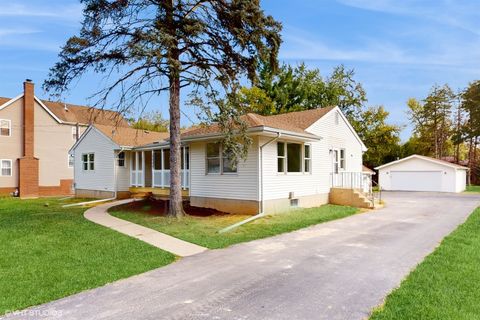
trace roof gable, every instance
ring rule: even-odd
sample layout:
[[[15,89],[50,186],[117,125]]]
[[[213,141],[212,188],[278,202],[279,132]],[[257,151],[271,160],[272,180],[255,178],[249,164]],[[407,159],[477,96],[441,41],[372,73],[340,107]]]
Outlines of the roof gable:
[[[404,162],[411,159],[418,159],[426,161],[445,166],[456,169],[463,170],[469,170],[469,168],[462,166],[438,159],[433,158],[416,154],[409,156],[380,166],[379,166],[375,168],[377,170],[396,164]]]
[[[304,111],[300,111],[281,114],[268,116],[264,116],[253,113],[249,113],[241,117],[241,120],[244,121],[249,129],[255,128],[266,127],[274,129],[283,130],[289,132],[297,133],[308,136],[312,136],[313,134],[306,131],[307,128],[334,109],[334,107],[329,107],[325,108],[318,108]],[[194,129],[189,130],[182,135],[183,138],[213,134],[218,134],[222,131],[218,124],[213,124],[208,126],[200,126]]]
[[[363,152],[367,151],[368,149],[361,139],[356,131],[346,117],[338,106],[330,108],[322,117],[311,123],[311,125],[307,128],[306,129],[308,132],[308,129],[318,122],[320,122],[327,118],[328,117],[324,117],[332,111],[336,111],[339,115],[342,120],[346,125],[349,131],[353,134],[355,138],[360,144]]]
[[[127,126],[129,125],[120,113],[115,111],[98,109],[86,106],[82,106],[44,100],[39,99],[38,97],[34,96],[35,101],[53,118],[59,123],[87,125],[94,123],[104,125]],[[12,99],[3,97],[0,97],[0,110],[4,109],[19,99],[23,98],[24,94],[22,94]]]
[[[157,132],[132,128],[128,127],[108,126],[95,124],[93,126],[118,145],[126,147],[135,147],[152,143],[157,141],[166,140],[169,136],[169,132]]]

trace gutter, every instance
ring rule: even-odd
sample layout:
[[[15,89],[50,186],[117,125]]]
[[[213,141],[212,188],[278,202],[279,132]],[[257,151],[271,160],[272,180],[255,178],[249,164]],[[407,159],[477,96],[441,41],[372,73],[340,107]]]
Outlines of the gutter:
[[[64,208],[77,206],[81,206],[89,204],[93,204],[98,203],[111,201],[117,199],[118,186],[118,182],[117,175],[118,174],[117,169],[118,171],[117,164],[117,159],[118,158],[114,157],[114,196],[110,198],[90,201],[72,204],[65,205],[61,206]],[[125,150],[122,146],[119,153],[123,152]]]
[[[260,187],[260,212],[253,216],[220,230],[219,233],[224,233],[228,231],[232,230],[242,225],[262,217],[266,215],[264,211],[264,199],[263,176],[263,148],[269,144],[277,140],[282,136],[281,132],[277,132],[277,136],[268,141],[260,146],[260,170],[259,175],[261,180]]]

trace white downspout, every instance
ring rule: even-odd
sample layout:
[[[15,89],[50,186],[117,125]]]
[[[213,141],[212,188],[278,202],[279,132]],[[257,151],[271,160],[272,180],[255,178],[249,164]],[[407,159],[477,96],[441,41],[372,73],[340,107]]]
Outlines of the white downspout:
[[[114,196],[110,198],[90,201],[65,205],[62,206],[63,208],[76,206],[80,206],[88,204],[92,204],[116,200],[117,196],[118,185],[117,172],[118,174],[117,162],[117,158],[114,154]],[[125,149],[121,148],[119,153],[123,152],[124,150]]]
[[[219,233],[223,233],[229,231],[249,222],[265,216],[264,209],[264,205],[263,170],[263,148],[269,144],[277,140],[281,137],[281,133],[277,131],[277,136],[268,141],[262,145],[260,147],[260,166],[259,175],[261,180],[260,185],[260,212],[257,214],[253,216],[220,230]]]

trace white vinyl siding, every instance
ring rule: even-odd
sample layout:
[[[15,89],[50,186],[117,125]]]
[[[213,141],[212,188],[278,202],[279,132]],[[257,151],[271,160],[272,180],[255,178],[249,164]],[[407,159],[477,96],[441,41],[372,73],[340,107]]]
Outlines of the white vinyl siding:
[[[379,183],[383,190],[402,191],[421,191],[444,192],[461,192],[465,190],[466,180],[466,170],[456,169],[450,166],[418,158],[413,158],[387,166],[383,168],[379,169]]]
[[[311,159],[310,173],[282,174],[277,172],[278,168],[277,143],[272,143],[264,147],[263,162],[264,180],[264,200],[283,199],[287,199],[290,192],[294,192],[295,197],[330,193],[331,175],[334,169],[333,158],[333,149],[345,149],[345,171],[362,172],[362,145],[348,126],[341,116],[337,116],[337,111],[332,111],[309,127],[307,131],[321,137],[320,141],[305,142],[310,145]],[[261,145],[272,138],[262,137],[260,143]],[[299,143],[295,141],[288,141],[290,142]]]
[[[128,191],[130,186],[130,159],[132,155],[132,153],[128,151],[124,151],[123,153],[125,154],[125,159],[124,166],[119,166],[118,163],[119,165],[118,157],[119,151],[117,151],[116,154],[117,160],[116,162],[117,166],[116,170],[117,174],[117,191]]]
[[[456,173],[456,192],[462,192],[466,190],[467,176],[467,170],[462,170],[458,169]]]
[[[190,175],[191,179],[190,190],[190,196],[228,199],[254,200],[258,200],[258,143],[256,137],[253,143],[250,147],[246,161],[240,160],[237,166],[237,172],[229,174],[206,174],[207,170],[206,151],[206,142],[195,142],[190,145]]]
[[[114,170],[115,160],[114,149],[117,146],[106,137],[93,128],[83,137],[81,142],[74,151],[74,157],[81,160],[74,162],[75,188],[80,189],[106,191],[114,191]],[[94,171],[89,170],[85,171],[83,167],[84,166],[83,155],[86,154],[95,154],[94,159]]]

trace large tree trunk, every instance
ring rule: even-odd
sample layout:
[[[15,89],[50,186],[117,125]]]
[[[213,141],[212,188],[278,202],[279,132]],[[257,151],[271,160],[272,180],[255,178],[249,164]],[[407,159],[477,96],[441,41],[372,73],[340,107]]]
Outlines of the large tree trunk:
[[[170,124],[170,202],[168,216],[173,217],[180,217],[185,214],[183,209],[182,202],[181,171],[181,154],[180,119],[180,82],[178,74],[173,74],[170,78],[170,97],[169,102]]]
[[[170,35],[172,38],[172,42],[168,51],[169,69],[169,108],[170,122],[169,126],[170,130],[170,192],[168,217],[181,217],[185,215],[183,208],[182,201],[181,172],[181,147],[180,124],[180,69],[178,44],[173,12],[174,12],[173,1],[167,1],[164,3],[166,11],[166,20]]]

